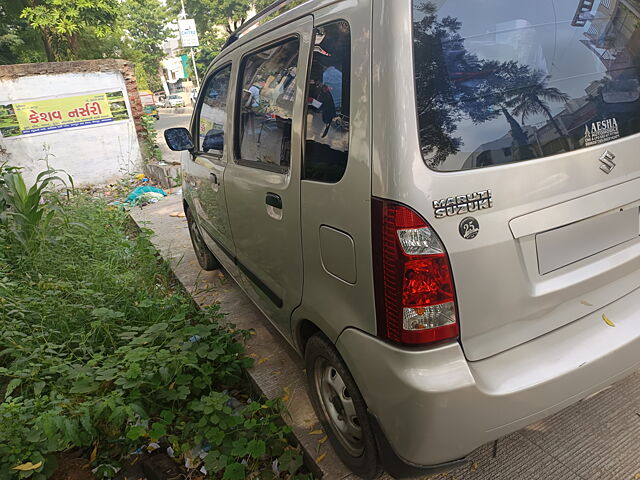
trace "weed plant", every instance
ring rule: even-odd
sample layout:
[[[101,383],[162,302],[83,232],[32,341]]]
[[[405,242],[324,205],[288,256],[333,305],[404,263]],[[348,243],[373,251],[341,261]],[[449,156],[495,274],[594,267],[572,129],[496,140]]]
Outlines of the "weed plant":
[[[48,222],[45,239],[29,250],[17,248],[12,214],[0,227],[0,416],[0,478],[48,478],[56,468],[56,453],[72,448],[83,448],[99,476],[114,476],[122,460],[142,446],[158,441],[171,446],[182,460],[189,456],[198,468],[204,466],[210,478],[235,479],[308,478],[299,472],[303,458],[287,441],[290,430],[280,422],[281,405],[278,401],[247,400],[244,370],[252,361],[244,355],[243,341],[248,333],[234,329],[216,309],[199,310],[187,294],[175,283],[167,266],[160,261],[149,239],[150,231],[133,232],[126,214],[92,198],[78,197],[64,202],[64,215],[54,215]]]
[[[142,132],[142,155],[145,162],[149,163],[162,161],[162,152],[157,142],[157,130],[155,126],[155,119],[152,117],[144,114],[141,119],[143,129]]]

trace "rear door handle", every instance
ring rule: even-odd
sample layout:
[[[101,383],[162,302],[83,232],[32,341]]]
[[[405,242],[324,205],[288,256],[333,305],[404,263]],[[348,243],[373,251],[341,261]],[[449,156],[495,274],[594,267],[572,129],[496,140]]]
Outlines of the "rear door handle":
[[[270,192],[269,191],[266,195],[266,199],[265,201],[266,205],[270,206],[277,209],[282,209],[282,201],[281,197],[277,194]]]

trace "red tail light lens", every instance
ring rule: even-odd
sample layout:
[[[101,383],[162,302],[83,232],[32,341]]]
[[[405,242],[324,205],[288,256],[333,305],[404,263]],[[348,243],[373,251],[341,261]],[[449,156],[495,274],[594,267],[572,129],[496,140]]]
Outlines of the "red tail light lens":
[[[448,256],[440,240],[422,217],[408,207],[391,201],[372,198],[372,216],[374,271],[378,333],[380,337],[402,344],[413,345],[429,343],[458,337],[459,333],[456,311],[454,290]]]

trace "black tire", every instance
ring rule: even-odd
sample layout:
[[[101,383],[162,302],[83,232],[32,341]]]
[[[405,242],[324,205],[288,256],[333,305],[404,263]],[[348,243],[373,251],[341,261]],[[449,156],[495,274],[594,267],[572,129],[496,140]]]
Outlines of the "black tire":
[[[201,268],[206,271],[210,271],[218,269],[221,265],[209,249],[203,239],[198,226],[191,212],[190,208],[185,208],[185,214],[187,219],[189,232],[195,255]]]
[[[378,478],[382,473],[373,429],[367,411],[365,402],[354,380],[333,344],[328,338],[321,334],[316,334],[308,340],[305,351],[305,361],[311,401],[317,415],[336,452],[345,464],[355,473],[367,480]],[[355,417],[349,414],[350,411],[355,413]]]

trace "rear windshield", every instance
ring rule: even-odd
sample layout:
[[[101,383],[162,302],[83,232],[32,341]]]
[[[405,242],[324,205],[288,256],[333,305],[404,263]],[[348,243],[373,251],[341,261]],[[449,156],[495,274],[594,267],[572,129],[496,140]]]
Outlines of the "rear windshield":
[[[535,159],[604,143],[640,132],[640,0],[413,0],[414,59],[419,130],[422,153],[429,167],[442,171],[457,171]]]

